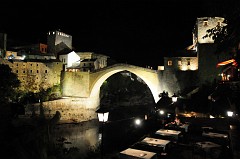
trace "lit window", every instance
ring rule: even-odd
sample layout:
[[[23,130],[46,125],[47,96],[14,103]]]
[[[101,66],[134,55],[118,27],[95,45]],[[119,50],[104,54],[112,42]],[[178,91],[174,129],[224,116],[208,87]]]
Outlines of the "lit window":
[[[182,65],[182,61],[178,61],[178,65]]]
[[[172,66],[172,61],[170,59],[168,62],[168,66]]]
[[[204,21],[203,24],[204,26],[208,26],[208,21]]]

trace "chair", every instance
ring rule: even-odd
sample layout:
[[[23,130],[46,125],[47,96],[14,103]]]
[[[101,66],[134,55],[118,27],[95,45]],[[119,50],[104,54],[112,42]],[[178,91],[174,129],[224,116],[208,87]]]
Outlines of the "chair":
[[[202,158],[206,159],[207,156],[205,151],[201,146],[194,144],[193,147],[192,158],[195,159],[202,159]]]

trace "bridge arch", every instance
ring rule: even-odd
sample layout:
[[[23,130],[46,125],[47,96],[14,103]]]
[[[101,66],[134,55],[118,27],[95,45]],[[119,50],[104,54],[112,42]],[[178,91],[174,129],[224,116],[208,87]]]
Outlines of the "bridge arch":
[[[90,98],[94,98],[99,99],[100,88],[104,81],[111,76],[119,72],[126,71],[133,73],[139,77],[146,83],[150,90],[154,98],[155,102],[156,103],[159,99],[159,93],[162,92],[160,82],[157,71],[155,70],[149,69],[127,64],[116,64],[109,67],[101,69],[91,73],[90,76],[90,85],[89,89],[90,93]]]

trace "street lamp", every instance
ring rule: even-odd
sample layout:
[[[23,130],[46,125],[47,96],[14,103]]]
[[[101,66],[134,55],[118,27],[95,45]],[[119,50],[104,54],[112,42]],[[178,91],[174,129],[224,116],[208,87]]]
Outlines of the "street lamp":
[[[179,113],[179,109],[178,106],[174,103],[176,103],[178,98],[178,96],[174,93],[172,97],[172,101],[174,105],[175,104],[175,114],[177,117]]]
[[[177,100],[178,96],[174,93],[172,97],[172,102],[175,102],[173,103],[177,102]]]
[[[100,123],[101,121],[102,125],[102,132],[101,147],[101,158],[103,158],[103,137],[104,137],[103,133],[104,123],[108,121],[109,112],[106,110],[108,109],[102,108],[101,107],[96,111],[98,115],[98,119]]]

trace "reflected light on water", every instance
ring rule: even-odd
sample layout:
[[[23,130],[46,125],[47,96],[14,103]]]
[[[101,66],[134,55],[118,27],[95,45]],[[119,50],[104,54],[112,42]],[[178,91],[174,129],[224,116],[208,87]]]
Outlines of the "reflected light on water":
[[[63,146],[66,148],[77,147],[79,150],[83,155],[87,153],[89,149],[89,148],[93,147],[98,146],[99,140],[101,137],[99,133],[98,125],[94,122],[85,122],[87,123],[79,124],[66,124],[58,125],[54,130],[52,134],[53,139],[57,144],[57,139],[62,137],[66,139],[64,142]]]

